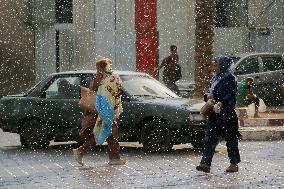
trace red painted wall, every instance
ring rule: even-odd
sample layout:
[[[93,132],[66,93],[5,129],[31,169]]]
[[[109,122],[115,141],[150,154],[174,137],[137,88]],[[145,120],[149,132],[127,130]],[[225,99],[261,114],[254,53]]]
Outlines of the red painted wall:
[[[157,25],[157,0],[135,0],[135,18],[136,40],[136,70],[139,71],[148,73],[154,77],[156,77],[156,73],[153,72],[157,66],[157,50],[158,46]]]

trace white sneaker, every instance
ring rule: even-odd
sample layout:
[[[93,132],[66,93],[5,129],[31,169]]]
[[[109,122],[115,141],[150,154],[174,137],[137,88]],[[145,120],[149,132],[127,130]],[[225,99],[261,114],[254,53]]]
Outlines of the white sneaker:
[[[77,150],[79,149],[73,149],[73,152],[75,160],[82,166],[84,165],[83,160],[83,155]]]
[[[110,160],[108,164],[109,165],[122,165],[126,164],[127,160],[121,159],[113,159],[115,160]]]

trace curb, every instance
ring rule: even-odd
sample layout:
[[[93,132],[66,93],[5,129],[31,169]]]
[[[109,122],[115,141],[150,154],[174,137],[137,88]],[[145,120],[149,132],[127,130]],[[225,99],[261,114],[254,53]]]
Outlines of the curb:
[[[239,130],[242,136],[241,140],[256,141],[265,141],[280,140],[284,140],[284,127],[282,126],[272,126],[268,127],[243,127],[239,128]]]
[[[284,126],[284,119],[272,118],[256,118],[252,119],[248,118],[249,119],[243,119],[243,125],[241,126],[246,127],[262,127],[266,126],[270,127],[271,126]]]

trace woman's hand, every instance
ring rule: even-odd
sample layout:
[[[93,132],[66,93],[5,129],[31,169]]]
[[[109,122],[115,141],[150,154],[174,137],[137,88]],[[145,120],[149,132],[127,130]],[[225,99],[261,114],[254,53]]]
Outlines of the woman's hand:
[[[214,105],[213,109],[215,113],[219,114],[220,113],[222,108],[223,108],[223,103],[219,101],[219,102]]]
[[[220,108],[223,108],[223,103],[220,101],[217,103]]]

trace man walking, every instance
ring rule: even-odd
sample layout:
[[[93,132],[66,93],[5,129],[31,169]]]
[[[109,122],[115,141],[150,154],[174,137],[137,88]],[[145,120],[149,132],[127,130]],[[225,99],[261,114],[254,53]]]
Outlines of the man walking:
[[[171,45],[170,48],[170,55],[163,59],[161,64],[158,68],[159,71],[162,67],[164,69],[163,72],[163,81],[166,86],[170,89],[174,91],[175,93],[179,95],[180,92],[179,91],[178,87],[175,82],[181,78],[181,72],[180,67],[178,63],[179,59],[179,57],[177,53],[177,46],[173,45]]]

